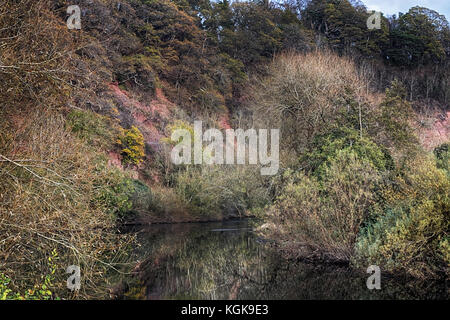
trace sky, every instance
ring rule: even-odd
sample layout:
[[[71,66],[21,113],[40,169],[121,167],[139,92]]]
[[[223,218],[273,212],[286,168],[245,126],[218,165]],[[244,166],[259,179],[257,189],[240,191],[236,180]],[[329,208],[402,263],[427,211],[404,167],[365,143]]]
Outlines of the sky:
[[[418,5],[424,7],[434,10],[445,16],[450,21],[450,0],[362,0],[368,9],[382,12],[386,15],[390,15],[397,14],[400,12],[406,13],[410,8]]]

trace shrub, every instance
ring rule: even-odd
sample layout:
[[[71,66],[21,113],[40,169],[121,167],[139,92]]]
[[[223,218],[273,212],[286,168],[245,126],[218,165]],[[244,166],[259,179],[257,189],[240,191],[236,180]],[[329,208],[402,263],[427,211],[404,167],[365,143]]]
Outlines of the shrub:
[[[105,149],[111,149],[114,143],[114,140],[118,133],[118,126],[112,119],[87,110],[71,110],[67,117],[67,122],[72,131],[79,137],[91,145]]]
[[[187,204],[190,212],[195,216],[217,218],[221,216],[220,207],[219,195],[216,190],[211,190],[210,181],[207,180],[206,173],[201,170],[193,169],[189,169],[179,173],[176,178],[176,184],[175,186],[176,192]]]
[[[306,54],[287,54],[277,57],[268,69],[268,76],[261,80],[257,81],[253,89],[253,98],[254,102],[251,107],[254,112],[256,122],[261,123],[262,127],[273,127],[280,128],[283,137],[285,149],[293,149],[300,153],[304,152],[317,134],[322,134],[335,127],[339,120],[348,112],[354,113],[353,109],[349,108],[349,104],[358,104],[364,113],[367,105],[363,103],[363,93],[360,89],[365,87],[365,83],[359,78],[355,64],[351,60],[329,53],[315,52]]]
[[[118,218],[122,217],[132,210],[133,206],[132,197],[135,191],[133,180],[117,169],[114,168],[110,169],[102,168],[102,170],[108,170],[108,175],[94,182],[97,187],[97,194],[96,200],[104,206],[108,212]]]
[[[324,163],[322,168],[323,174],[321,183],[314,177],[308,177],[302,173],[297,173],[291,178],[271,209],[270,218],[276,227],[271,232],[273,236],[282,240],[298,244],[306,254],[312,254],[334,260],[349,261],[353,254],[355,241],[361,226],[367,217],[370,208],[375,200],[374,189],[380,177],[373,165],[365,159],[361,159],[353,150],[340,150],[329,163]]]
[[[118,262],[124,262],[123,250],[132,236],[115,234],[115,220],[106,208],[105,203],[98,199],[100,190],[97,182],[110,179],[110,173],[105,169],[106,161],[76,137],[67,127],[64,117],[55,112],[41,109],[24,114],[16,113],[15,117],[22,120],[20,130],[11,131],[15,144],[4,149],[0,155],[0,232],[2,240],[0,247],[0,257],[2,272],[14,280],[14,291],[23,293],[34,286],[42,274],[47,274],[48,266],[48,257],[45,253],[57,249],[59,259],[54,261],[60,271],[75,263],[82,268],[84,274],[82,288],[78,294],[80,298],[105,297],[107,284],[105,278],[106,272]],[[66,276],[59,271],[54,277],[52,293],[62,298],[70,298],[65,285]]]
[[[162,219],[162,221],[186,221],[195,220],[190,214],[188,210],[188,204],[177,194],[175,189],[165,187],[153,186],[151,190],[151,195],[149,203],[146,211],[151,215],[151,218],[155,218]]]
[[[116,71],[118,81],[122,83],[128,81],[133,80],[132,84],[139,85],[145,90],[154,93],[158,82],[157,73],[153,70],[153,66],[159,65],[161,64],[160,57],[157,52],[152,52],[150,49],[145,51],[151,56],[147,56],[142,54],[137,54],[132,56],[128,56],[122,57],[122,62],[119,66],[118,71]]]
[[[152,198],[152,193],[149,187],[145,184],[139,180],[132,180],[132,184],[133,192],[131,196],[132,207],[133,211],[138,212],[140,212],[147,209],[149,206],[151,202]]]
[[[450,225],[450,199],[448,191],[450,187],[450,180],[445,171],[437,168],[432,160],[427,158],[420,158],[412,160],[403,176],[399,176],[393,186],[386,186],[383,192],[386,204],[376,218],[362,230],[358,240],[357,253],[355,260],[356,265],[364,266],[368,263],[383,266],[385,270],[396,272],[405,272],[416,277],[433,277],[438,275],[448,268],[449,262],[449,239],[448,232]]]
[[[433,152],[436,158],[437,162],[437,166],[438,168],[446,170],[449,175],[450,173],[450,145],[449,143],[445,143],[435,148]]]
[[[359,158],[367,160],[375,168],[379,171],[384,171],[394,168],[394,163],[389,151],[377,145],[368,136],[361,136],[360,132],[354,129],[342,128],[343,129],[334,130],[326,134],[317,136],[314,140],[310,152],[304,154],[300,159],[300,166],[306,168],[314,173],[316,177],[320,178],[324,173],[318,168],[324,168],[324,163],[328,163],[336,158],[337,153],[343,150],[347,150],[355,152]]]
[[[179,172],[176,177],[175,188],[177,193],[188,205],[190,209],[195,215],[204,216],[219,217],[222,213],[232,215],[244,215],[248,213],[258,213],[268,203],[269,199],[268,189],[265,185],[264,179],[257,170],[257,168],[245,167],[233,167],[225,166],[215,167],[204,166],[200,167],[190,167],[185,171]]]
[[[10,287],[11,279],[3,273],[0,273],[0,300],[43,300],[58,299],[58,297],[53,296],[52,289],[57,266],[54,261],[58,259],[58,255],[55,249],[48,258],[48,272],[45,276],[41,276],[42,283],[36,285],[31,289],[26,290],[24,294],[21,294],[17,292],[14,293]]]
[[[87,70],[80,70],[76,55],[68,53],[75,51],[77,47],[84,44],[84,37],[74,40],[71,36],[70,31],[50,9],[50,1],[46,0],[4,0],[0,9],[0,37],[2,41],[2,49],[0,53],[1,66],[0,71],[2,82],[0,88],[0,99],[2,103],[2,107],[16,111],[39,105],[45,105],[52,108],[56,108],[67,103],[69,97],[73,91],[72,80],[75,76],[79,79],[87,75]]]
[[[384,136],[382,139],[383,143],[399,149],[406,149],[410,148],[414,145],[418,145],[418,141],[413,133],[413,130],[409,122],[414,114],[414,112],[410,104],[406,99],[406,90],[399,81],[395,80],[392,83],[390,88],[386,89],[385,98],[380,106],[381,112],[378,121],[383,129],[379,134]]]
[[[131,129],[122,129],[117,143],[122,147],[121,153],[123,156],[123,161],[126,165],[130,163],[136,165],[140,164],[145,156],[145,143],[144,138],[142,134],[137,127],[133,126],[132,125]]]

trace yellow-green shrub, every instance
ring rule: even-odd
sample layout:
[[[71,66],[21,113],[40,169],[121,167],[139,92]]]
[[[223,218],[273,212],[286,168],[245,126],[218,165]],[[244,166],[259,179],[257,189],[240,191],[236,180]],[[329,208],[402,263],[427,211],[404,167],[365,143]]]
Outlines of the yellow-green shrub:
[[[358,265],[377,264],[390,271],[402,271],[417,277],[429,277],[436,276],[448,268],[450,263],[449,256],[448,233],[450,225],[450,180],[445,171],[437,168],[433,160],[428,158],[421,158],[410,161],[404,175],[397,178],[394,185],[386,186],[383,192],[385,204],[383,209],[362,232],[358,240],[355,262]]]
[[[126,165],[130,163],[136,165],[140,164],[145,156],[145,143],[143,135],[137,127],[133,126],[132,125],[131,129],[122,129],[119,138],[117,142],[122,148],[121,153],[123,156],[123,161]]]
[[[118,125],[111,119],[88,110],[72,110],[67,116],[67,122],[72,131],[77,134],[77,136],[86,141],[89,145],[98,146],[104,149],[111,149],[114,144],[114,140],[118,133]]]
[[[53,282],[55,278],[55,274],[57,270],[57,266],[54,261],[58,259],[58,254],[56,250],[53,250],[48,258],[48,272],[43,276],[41,276],[41,283],[34,285],[33,289],[25,290],[24,295],[18,292],[14,292],[10,287],[11,279],[6,275],[0,272],[0,300],[42,300],[59,299],[59,297],[54,296],[51,290],[53,286]]]
[[[369,209],[373,204],[375,200],[374,190],[380,178],[379,174],[368,160],[359,158],[355,152],[347,149],[339,151],[329,163],[325,163],[322,172],[324,172],[320,182],[314,177],[308,177],[302,173],[294,173],[272,207],[270,213],[269,218],[273,225],[270,236],[290,244],[296,244],[301,247],[294,249],[307,254],[312,254],[335,260],[349,261],[354,252],[354,245],[360,228],[367,216]]]

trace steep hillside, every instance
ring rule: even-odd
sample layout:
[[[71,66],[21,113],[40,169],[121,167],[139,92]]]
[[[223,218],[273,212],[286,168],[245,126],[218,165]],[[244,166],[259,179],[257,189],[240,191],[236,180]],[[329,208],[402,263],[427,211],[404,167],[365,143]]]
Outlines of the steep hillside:
[[[448,277],[449,249],[449,150],[449,92],[450,31],[446,18],[431,10],[416,6],[400,17],[383,17],[381,29],[369,30],[365,22],[369,16],[364,6],[346,1],[250,1],[246,2],[177,0],[4,0],[0,9],[0,297],[20,299],[106,298],[114,281],[133,266],[129,255],[135,236],[119,232],[124,225],[138,223],[208,221],[256,215],[266,221],[263,236],[273,239],[288,256],[344,261],[359,269],[372,260],[391,271],[423,279]],[[184,129],[192,134],[194,120],[202,120],[205,128],[281,128],[280,169],[274,176],[261,176],[259,165],[174,165],[169,154],[175,143],[169,138],[176,129]],[[82,290],[72,294],[65,289],[65,269],[76,262],[85,270]],[[69,30],[67,24],[69,4],[81,7],[81,30]]]

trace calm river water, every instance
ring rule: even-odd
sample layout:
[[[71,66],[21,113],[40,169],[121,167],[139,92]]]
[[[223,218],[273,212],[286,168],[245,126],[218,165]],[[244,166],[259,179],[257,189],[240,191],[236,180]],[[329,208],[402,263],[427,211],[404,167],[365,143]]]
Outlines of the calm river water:
[[[381,276],[381,290],[368,290],[366,284],[368,274],[356,272],[347,267],[305,263],[283,259],[267,244],[256,236],[252,230],[256,222],[249,220],[223,222],[213,223],[158,225],[145,227],[139,231],[139,245],[135,253],[140,261],[139,275],[128,281],[128,289],[125,295],[125,299],[421,299],[447,299],[445,284],[421,283]]]

